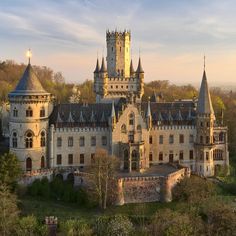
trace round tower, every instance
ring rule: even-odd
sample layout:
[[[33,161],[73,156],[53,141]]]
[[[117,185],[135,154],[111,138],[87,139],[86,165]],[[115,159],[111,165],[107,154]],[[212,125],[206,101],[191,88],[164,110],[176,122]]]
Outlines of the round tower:
[[[22,77],[13,92],[9,93],[10,111],[10,120],[9,124],[10,136],[10,152],[14,153],[19,158],[23,171],[28,171],[41,169],[49,167],[47,153],[49,125],[49,115],[51,114],[53,106],[52,101],[52,95],[44,90],[31,65],[29,59],[29,62]]]

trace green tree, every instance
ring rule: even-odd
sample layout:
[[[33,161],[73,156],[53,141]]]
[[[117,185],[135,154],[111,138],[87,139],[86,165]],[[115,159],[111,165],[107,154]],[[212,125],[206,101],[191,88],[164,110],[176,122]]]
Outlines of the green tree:
[[[10,185],[13,187],[16,185],[17,180],[20,176],[21,172],[21,168],[19,162],[17,158],[14,154],[10,153],[6,153],[0,156],[0,181],[5,184]]]
[[[32,216],[28,216],[20,218],[18,222],[18,226],[17,235],[20,236],[36,236],[34,235],[41,236],[47,236],[48,234],[48,229],[46,225],[43,225],[38,222],[35,216],[31,215]]]
[[[14,235],[16,228],[18,217],[18,213],[19,213],[17,205],[17,200],[16,196],[12,193],[10,191],[8,187],[4,184],[0,184],[0,235],[5,236],[10,235]]]
[[[63,233],[68,236],[88,236],[93,235],[93,231],[91,227],[88,223],[83,220],[72,220],[72,219],[64,222],[60,225]]]

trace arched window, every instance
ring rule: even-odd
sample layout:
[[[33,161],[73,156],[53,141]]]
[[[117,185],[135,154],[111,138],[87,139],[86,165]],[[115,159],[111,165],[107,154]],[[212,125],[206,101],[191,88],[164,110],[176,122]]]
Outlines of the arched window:
[[[126,125],[124,123],[121,127],[121,131],[122,133],[126,133],[127,132],[126,127]]]
[[[31,171],[32,169],[32,161],[30,157],[29,156],[26,160],[26,169],[27,171]]]
[[[45,108],[43,107],[41,107],[40,112],[40,117],[45,117]]]
[[[33,111],[31,107],[28,107],[26,111],[26,117],[32,117],[33,115]]]
[[[33,146],[33,136],[32,132],[28,131],[25,136],[25,147],[28,148],[32,148]]]
[[[15,132],[13,132],[12,137],[12,146],[13,148],[17,148],[17,133]]]
[[[14,107],[13,112],[13,117],[18,117],[18,109],[17,111],[16,107]]]
[[[41,134],[41,141],[40,139],[41,143],[41,147],[45,147],[46,143],[46,138],[45,131],[42,131]]]
[[[137,161],[138,157],[138,154],[136,150],[133,150],[132,153],[132,161]]]
[[[134,114],[132,112],[129,116],[129,125],[134,125]]]
[[[137,131],[140,132],[141,132],[141,125],[137,125]]]
[[[43,155],[41,158],[41,169],[45,168],[45,157]]]

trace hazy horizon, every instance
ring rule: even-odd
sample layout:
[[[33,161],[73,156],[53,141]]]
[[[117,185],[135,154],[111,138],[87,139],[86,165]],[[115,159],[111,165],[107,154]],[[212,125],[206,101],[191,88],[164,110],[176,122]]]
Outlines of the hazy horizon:
[[[54,1],[44,0],[40,1],[14,0],[10,1],[2,0],[0,4],[1,55],[0,60],[12,59],[19,63],[26,63],[25,51],[30,47],[33,51],[32,64],[49,67],[56,71],[61,71],[67,82],[81,83],[86,79],[93,79],[93,75],[97,54],[101,60],[102,54],[106,55],[106,47],[105,34],[107,29],[131,29],[131,36],[132,58],[136,68],[140,48],[143,67],[145,72],[145,82],[156,80],[167,80],[174,84],[191,84],[198,87],[201,81],[203,69],[203,56],[206,55],[206,69],[210,87],[221,86],[236,86],[235,80],[236,70],[234,63],[236,59],[236,18],[235,14],[236,2],[232,0],[214,0],[207,1],[201,0],[163,1],[116,1],[64,0]]]

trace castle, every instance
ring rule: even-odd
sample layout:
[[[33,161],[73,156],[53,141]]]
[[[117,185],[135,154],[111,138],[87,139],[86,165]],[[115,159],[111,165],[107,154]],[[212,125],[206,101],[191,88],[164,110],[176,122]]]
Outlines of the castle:
[[[205,70],[204,70],[198,99],[169,102],[159,101],[155,95],[147,102],[141,101],[144,93],[144,71],[142,67],[141,58],[139,58],[137,69],[134,70],[130,54],[131,33],[127,31],[122,32],[112,31],[106,31],[107,53],[106,61],[103,57],[100,66],[98,58],[94,74],[94,91],[96,95],[96,104],[86,104],[75,103],[54,105],[53,95],[45,90],[34,72],[30,62],[14,91],[9,94],[10,108],[10,151],[18,157],[24,171],[70,167],[83,168],[92,162],[97,148],[104,148],[111,154],[120,158],[121,164],[120,169],[125,173],[142,173],[154,166],[167,163],[173,163],[177,162],[182,166],[188,167],[191,171],[203,176],[214,176],[218,167],[229,165],[227,134],[227,128],[217,122],[214,113]]]

